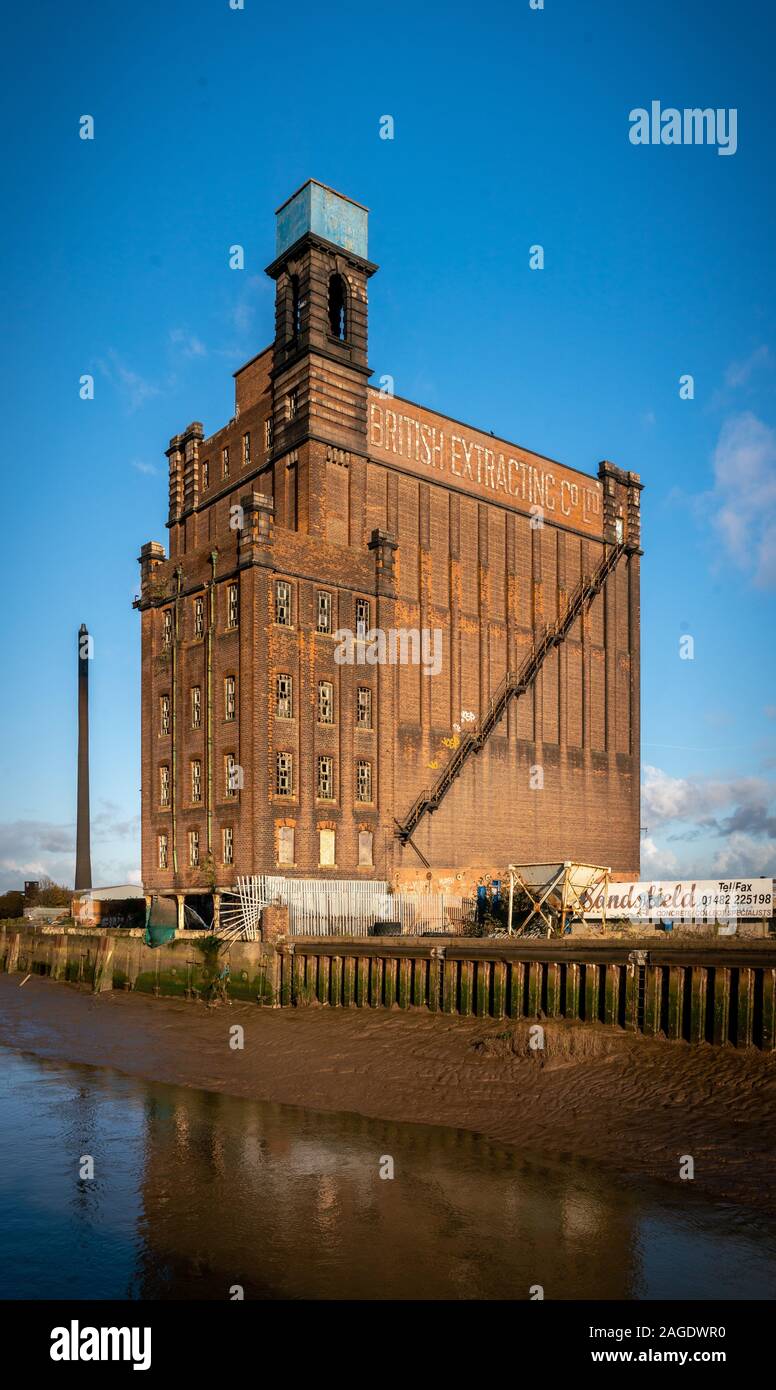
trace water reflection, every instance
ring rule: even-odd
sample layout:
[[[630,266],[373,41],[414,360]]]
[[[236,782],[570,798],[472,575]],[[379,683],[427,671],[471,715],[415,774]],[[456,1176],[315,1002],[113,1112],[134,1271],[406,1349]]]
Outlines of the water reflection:
[[[485,1298],[527,1299],[531,1285],[542,1284],[547,1298],[769,1298],[776,1294],[776,1228],[728,1207],[711,1208],[689,1195],[619,1188],[595,1167],[567,1161],[533,1162],[465,1131],[384,1123],[346,1114],[324,1115],[199,1091],[148,1084],[105,1071],[41,1061],[3,1049],[0,1085],[0,1297],[228,1298],[232,1286],[241,1285],[247,1298]],[[94,1181],[78,1177],[84,1155],[95,1158]],[[394,1180],[379,1178],[382,1157],[394,1158]]]

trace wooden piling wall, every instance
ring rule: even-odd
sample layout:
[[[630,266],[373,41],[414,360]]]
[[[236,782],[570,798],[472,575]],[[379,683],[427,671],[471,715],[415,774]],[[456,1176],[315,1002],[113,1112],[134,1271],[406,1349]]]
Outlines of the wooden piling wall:
[[[591,1025],[603,1024],[656,1038],[775,1051],[776,1047],[776,943],[750,948],[638,952],[616,942],[586,948],[582,943],[542,942],[529,947],[497,942],[438,942],[420,939],[296,938],[269,943],[234,942],[225,957],[230,969],[228,991],[232,998],[283,1007],[321,1006],[340,1008],[408,1010],[415,1007],[457,1016],[499,1019],[568,1019]],[[102,933],[44,933],[23,927],[18,930],[0,927],[0,971],[43,974],[94,992],[119,989],[195,999],[202,995],[204,961],[194,939],[182,936],[155,950],[121,931]]]

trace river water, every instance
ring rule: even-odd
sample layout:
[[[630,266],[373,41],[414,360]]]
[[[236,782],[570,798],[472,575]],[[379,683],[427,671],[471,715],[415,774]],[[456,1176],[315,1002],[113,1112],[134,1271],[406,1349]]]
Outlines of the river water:
[[[773,1298],[776,1294],[776,1225],[741,1210],[694,1199],[688,1182],[679,1190],[622,1187],[588,1163],[530,1160],[467,1132],[367,1120],[350,1114],[329,1115],[141,1081],[112,1071],[52,1062],[0,1047],[0,1299],[215,1298],[316,1299],[528,1299],[539,1284],[546,1299]],[[82,1176],[87,1158],[93,1159],[93,1177]]]

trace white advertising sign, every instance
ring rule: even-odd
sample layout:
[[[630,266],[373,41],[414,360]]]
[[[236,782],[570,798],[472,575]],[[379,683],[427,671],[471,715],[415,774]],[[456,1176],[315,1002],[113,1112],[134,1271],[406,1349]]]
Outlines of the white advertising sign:
[[[773,916],[773,878],[720,880],[650,881],[610,883],[606,906],[606,916],[613,918],[632,918],[636,920],[718,920],[769,917]],[[603,916],[604,890],[597,888],[583,896],[585,915],[594,918]]]

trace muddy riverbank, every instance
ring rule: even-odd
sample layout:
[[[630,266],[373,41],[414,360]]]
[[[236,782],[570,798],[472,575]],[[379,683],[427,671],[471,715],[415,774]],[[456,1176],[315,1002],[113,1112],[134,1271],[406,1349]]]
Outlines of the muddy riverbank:
[[[22,984],[18,976],[0,976],[0,1041],[44,1056],[109,1068],[154,1080],[325,1111],[345,1111],[381,1119],[442,1125],[472,1130],[529,1154],[572,1156],[593,1162],[623,1181],[658,1180],[680,1187],[680,1158],[694,1158],[694,1191],[776,1213],[776,1059],[757,1051],[650,1040],[595,1026],[547,1022],[544,1051],[531,1051],[527,1043],[528,1025],[426,1013],[310,1008],[278,1010],[243,1004],[209,1010],[204,1005],[114,991],[97,996],[35,975]],[[244,1029],[243,1048],[230,1046],[235,1023]]]

